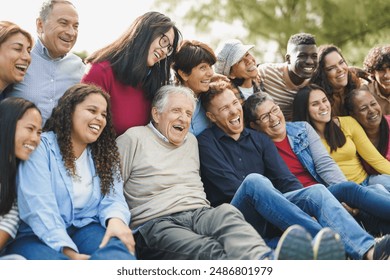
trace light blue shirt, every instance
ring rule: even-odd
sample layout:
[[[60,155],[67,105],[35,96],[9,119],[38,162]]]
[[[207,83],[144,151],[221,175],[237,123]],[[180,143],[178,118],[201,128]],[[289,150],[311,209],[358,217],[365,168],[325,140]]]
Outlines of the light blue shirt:
[[[59,99],[69,87],[81,81],[85,69],[85,65],[79,57],[72,53],[69,53],[63,57],[55,59],[51,58],[46,48],[38,38],[31,52],[32,60],[23,81],[14,85],[13,90],[7,93],[5,97],[13,96],[22,97],[36,104],[42,113],[43,123],[50,117],[53,109],[57,104]]]
[[[200,134],[204,130],[209,127],[211,126],[211,122],[209,120],[206,115],[206,113],[202,105],[200,100],[196,101],[196,106],[192,117],[190,129],[189,131],[196,136]]]
[[[106,221],[111,218],[118,218],[128,225],[130,221],[130,212],[123,193],[123,181],[115,180],[113,188],[108,195],[102,196],[100,189],[100,180],[96,173],[95,167],[90,149],[87,147],[88,157],[93,174],[92,185],[92,194],[85,206],[81,209],[74,209],[74,195],[72,177],[68,174],[63,162],[56,136],[53,132],[42,133],[40,145],[31,155],[29,160],[20,162],[17,177],[17,189],[20,219],[24,222],[19,227],[20,234],[31,234],[32,232],[50,247],[57,251],[61,251],[63,247],[69,247],[78,252],[77,247],[67,233],[67,227],[74,226],[80,228],[93,222],[97,222],[106,228]]]

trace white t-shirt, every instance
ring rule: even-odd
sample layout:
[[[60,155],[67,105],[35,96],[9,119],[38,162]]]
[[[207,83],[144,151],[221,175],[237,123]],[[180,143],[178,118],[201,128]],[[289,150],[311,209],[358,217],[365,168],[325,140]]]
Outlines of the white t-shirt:
[[[74,201],[74,207],[77,209],[83,208],[86,205],[92,194],[92,174],[89,162],[87,155],[87,149],[85,149],[78,159],[75,162],[76,168],[76,172],[77,176],[72,178],[73,183]]]

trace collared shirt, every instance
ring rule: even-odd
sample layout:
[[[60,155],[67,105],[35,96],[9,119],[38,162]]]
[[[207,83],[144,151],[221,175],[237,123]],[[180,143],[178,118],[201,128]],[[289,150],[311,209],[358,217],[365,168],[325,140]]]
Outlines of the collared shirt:
[[[169,139],[167,138],[159,131],[157,129],[153,124],[154,123],[150,122],[149,123],[147,126],[161,139],[167,143],[170,143]],[[184,142],[187,138],[187,134],[184,139]]]
[[[198,99],[196,103],[196,106],[192,117],[190,129],[189,131],[196,136],[203,132],[206,128],[210,127],[211,122],[209,120],[206,115],[206,113],[202,105],[200,100]]]
[[[299,189],[303,187],[293,174],[289,170],[282,158],[280,156],[274,144],[269,137],[260,132],[245,128],[237,141],[230,137],[218,127],[214,125],[198,136],[198,140],[201,166],[201,174],[207,196],[212,205],[214,206],[224,203],[229,203],[246,176],[252,173],[257,173],[265,176],[273,183],[274,187],[283,193]]]
[[[69,53],[63,57],[55,59],[51,58],[46,48],[38,38],[31,52],[31,62],[23,81],[14,85],[13,90],[6,94],[6,97],[13,96],[22,97],[36,104],[41,111],[43,120],[44,123],[49,118],[53,109],[57,104],[59,99],[69,87],[79,82],[84,74],[85,66],[81,59],[73,53]]]

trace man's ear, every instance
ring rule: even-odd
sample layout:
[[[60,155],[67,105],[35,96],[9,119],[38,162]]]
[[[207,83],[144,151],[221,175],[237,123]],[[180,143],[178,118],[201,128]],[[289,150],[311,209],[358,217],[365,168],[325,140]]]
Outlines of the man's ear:
[[[151,113],[153,121],[154,121],[154,123],[158,124],[159,122],[159,113],[156,107],[152,107]]]
[[[36,21],[37,34],[38,33],[40,36],[43,32],[43,22],[41,18],[37,18]]]
[[[255,123],[251,121],[250,124],[249,122],[250,128],[251,128],[255,130],[256,130],[256,128]]]
[[[189,74],[188,76],[186,73],[179,69],[178,72],[179,76],[183,79],[182,80],[186,82],[188,79]]]
[[[290,54],[286,54],[285,56],[285,60],[288,64],[292,63],[290,61]]]
[[[216,120],[214,116],[211,112],[207,111],[206,114],[207,118],[208,117],[211,122],[215,123],[216,121]]]

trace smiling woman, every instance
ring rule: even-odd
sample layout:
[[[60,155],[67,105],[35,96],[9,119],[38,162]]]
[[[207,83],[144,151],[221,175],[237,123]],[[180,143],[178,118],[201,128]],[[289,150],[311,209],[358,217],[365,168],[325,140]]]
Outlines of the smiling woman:
[[[22,163],[18,171],[18,198],[22,223],[17,236],[8,248],[8,252],[21,255],[28,259],[134,259],[134,240],[129,226],[130,213],[123,195],[123,182],[120,176],[118,151],[115,142],[115,136],[111,121],[109,96],[99,88],[91,85],[77,84],[67,90],[60,99],[51,116],[45,124],[42,142],[28,161]]]
[[[0,101],[2,98],[2,94],[6,89],[8,87],[15,83],[22,81],[31,60],[30,52],[33,44],[31,35],[27,32],[15,24],[7,21],[0,21]]]
[[[40,112],[33,103],[24,99],[11,97],[5,100],[0,103],[0,129],[1,133],[0,142],[0,259],[4,252],[4,248],[10,239],[15,237],[19,223],[18,208],[16,202],[16,171],[20,162],[28,159],[30,155],[39,144],[41,131],[42,120]],[[4,259],[17,258],[14,256],[3,256]]]

